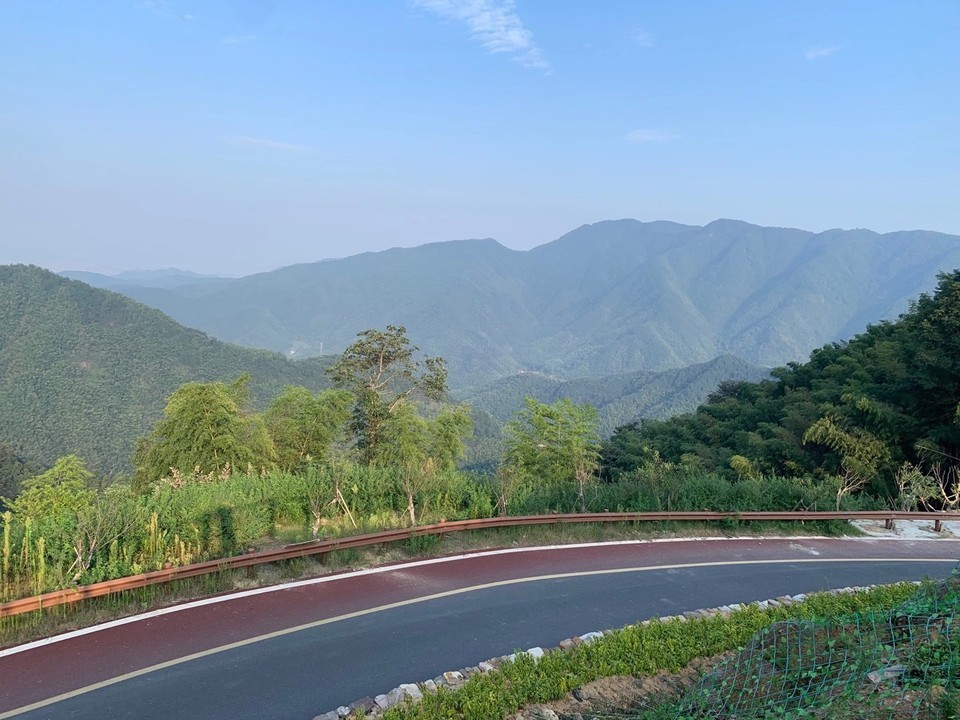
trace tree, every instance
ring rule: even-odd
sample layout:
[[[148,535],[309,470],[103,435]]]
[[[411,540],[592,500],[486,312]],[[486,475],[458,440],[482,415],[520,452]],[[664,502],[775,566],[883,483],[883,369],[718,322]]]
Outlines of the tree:
[[[245,374],[229,385],[220,382],[206,383],[189,383],[181,386],[168,398],[163,417],[148,436],[140,439],[133,460],[135,466],[134,487],[142,489],[173,471],[188,474],[205,474],[252,467],[267,468],[274,466],[275,452],[262,418],[249,410],[247,388],[249,376]]]
[[[839,455],[841,471],[837,476],[838,484],[836,499],[837,511],[841,506],[842,499],[847,495],[860,490],[872,479],[878,475],[882,468],[890,462],[890,452],[886,445],[869,433],[858,427],[847,430],[840,426],[834,417],[826,416],[811,425],[804,435],[804,442],[824,445]]]
[[[598,415],[596,408],[589,405],[577,405],[566,398],[549,406],[527,396],[525,406],[507,426],[507,447],[504,458],[505,464],[537,481],[559,485],[572,482],[576,487],[578,505],[582,512],[586,510],[585,488],[594,479],[599,466],[600,440],[597,429]]]
[[[444,361],[441,357],[415,357],[420,348],[410,344],[404,327],[388,325],[385,331],[371,329],[360,332],[356,341],[346,349],[340,361],[327,371],[338,386],[352,392],[356,398],[352,426],[356,446],[363,461],[370,463],[376,458],[380,435],[386,421],[408,399],[418,395],[438,402],[444,398],[447,388],[447,373]]]
[[[73,533],[71,545],[75,558],[67,571],[71,582],[78,582],[91,567],[99,552],[124,536],[141,522],[143,514],[142,506],[137,505],[132,496],[129,487],[121,484],[114,484],[93,495],[92,502],[80,509],[76,516],[76,526]]]
[[[94,476],[85,466],[82,460],[73,454],[58,459],[52,468],[39,475],[24,481],[22,491],[18,497],[10,503],[11,509],[22,518],[30,518],[35,521],[50,521],[56,523],[67,520],[71,521],[85,507],[91,504],[93,493],[89,486]]]
[[[309,462],[322,463],[329,459],[331,446],[341,438],[350,415],[350,407],[353,397],[347,390],[328,390],[315,395],[306,388],[290,386],[269,405],[264,415],[264,420],[276,451],[278,468],[286,472],[295,472]]]
[[[32,538],[29,529],[24,540],[27,553],[33,552],[37,559],[35,580],[38,591],[42,591],[45,584],[46,563],[48,556],[58,561],[73,554],[78,539],[82,534],[81,527],[94,511],[95,492],[88,486],[95,475],[87,470],[82,460],[73,454],[58,459],[52,468],[37,476],[24,481],[22,492],[10,505],[13,515],[26,528],[32,528]],[[76,570],[73,578],[74,582],[86,568],[79,569],[75,562],[67,571],[68,575]],[[31,550],[32,539],[36,540],[36,547]]]
[[[411,526],[416,525],[416,501],[432,491],[438,491],[444,474],[451,472],[455,469],[456,461],[464,452],[464,440],[473,427],[468,407],[443,407],[433,420],[423,419],[410,402],[401,402],[383,426],[376,463],[395,469],[400,487],[407,501],[407,510]]]

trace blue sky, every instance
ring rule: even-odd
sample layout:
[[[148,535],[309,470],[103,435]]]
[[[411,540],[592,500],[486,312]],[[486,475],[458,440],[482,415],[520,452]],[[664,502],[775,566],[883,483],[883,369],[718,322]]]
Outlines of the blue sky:
[[[526,0],[126,0],[5,0],[0,33],[0,209],[3,219],[0,263],[29,262],[51,268],[105,271],[174,266],[202,272],[242,274],[371,250],[461,238],[492,237],[518,250],[542,244],[584,223],[624,217],[703,224],[719,217],[816,230],[862,226],[881,231],[921,228],[960,234],[960,1],[906,2],[685,2]]]

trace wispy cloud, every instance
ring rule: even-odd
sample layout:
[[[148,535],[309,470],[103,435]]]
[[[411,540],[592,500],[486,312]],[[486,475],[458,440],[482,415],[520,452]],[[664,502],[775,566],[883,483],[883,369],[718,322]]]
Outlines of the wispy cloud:
[[[522,66],[547,71],[550,67],[541,50],[534,41],[532,33],[526,29],[516,12],[514,0],[411,0],[413,6],[430,11],[445,19],[461,22],[467,26],[473,38],[482,44],[490,53],[507,53]]]
[[[629,142],[638,144],[645,143],[666,141],[678,139],[682,136],[671,131],[656,129],[638,129],[627,133],[626,138]]]
[[[804,53],[804,56],[807,61],[813,61],[831,56],[837,52],[839,48],[835,46],[813,46],[806,49]]]
[[[237,145],[266,148],[270,149],[294,152],[309,152],[310,149],[306,146],[278,141],[270,139],[240,135],[228,137],[228,141]]]
[[[221,38],[220,43],[224,45],[236,45],[248,43],[256,40],[256,35],[231,35]]]
[[[642,27],[638,26],[634,26],[629,33],[630,37],[637,46],[645,48],[652,48],[655,44],[653,35]]]
[[[138,4],[140,8],[157,16],[166,20],[181,20],[187,22],[195,20],[195,15],[188,13],[182,14],[173,9],[166,0],[141,0]]]

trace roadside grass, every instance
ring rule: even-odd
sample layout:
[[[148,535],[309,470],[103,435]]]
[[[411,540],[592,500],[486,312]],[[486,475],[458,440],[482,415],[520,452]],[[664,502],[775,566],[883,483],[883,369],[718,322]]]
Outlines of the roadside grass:
[[[760,631],[779,621],[835,618],[870,611],[879,612],[892,610],[916,593],[918,588],[909,582],[846,594],[815,594],[796,604],[764,608],[754,604],[725,616],[716,616],[682,622],[653,620],[610,633],[588,644],[582,644],[569,651],[553,651],[536,661],[526,654],[519,654],[515,662],[502,664],[491,672],[475,675],[454,692],[443,687],[436,693],[427,693],[419,704],[399,706],[384,713],[382,720],[499,720],[527,705],[559,700],[572,690],[600,678],[621,675],[642,676],[663,670],[676,672],[698,658],[710,657],[739,649]],[[673,717],[669,708],[661,708],[646,717]]]
[[[844,521],[813,523],[739,523],[725,521],[713,523],[600,523],[514,527],[452,533],[442,536],[425,536],[381,547],[342,550],[327,554],[322,562],[314,556],[240,570],[226,570],[214,574],[167,583],[0,619],[0,649],[145,612],[219,594],[414,559],[509,547],[529,547],[580,543],[696,537],[803,535],[855,536],[863,533]],[[297,538],[299,528],[279,528],[270,545],[277,547]]]

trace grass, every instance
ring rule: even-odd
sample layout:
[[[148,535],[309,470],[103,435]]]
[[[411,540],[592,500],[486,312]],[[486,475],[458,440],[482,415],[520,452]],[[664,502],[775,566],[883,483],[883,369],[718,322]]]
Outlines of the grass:
[[[607,634],[593,643],[577,646],[569,652],[552,652],[537,661],[520,654],[516,662],[504,664],[494,671],[474,676],[455,692],[444,689],[435,694],[426,694],[421,704],[396,707],[385,713],[382,720],[498,720],[526,705],[558,700],[572,690],[602,677],[621,675],[639,676],[665,670],[676,672],[697,658],[712,656],[738,649],[763,629],[780,620],[830,618],[858,612],[891,610],[916,592],[916,586],[904,583],[851,594],[815,594],[801,603],[763,609],[754,604],[727,616],[717,616],[683,622],[654,620]]]
[[[0,647],[6,647],[144,612],[222,593],[404,560],[496,548],[681,537],[773,535],[855,535],[861,533],[845,522],[813,523],[749,523],[738,524],[724,523],[630,523],[549,525],[491,529],[417,538],[390,546],[343,550],[328,554],[322,564],[317,558],[309,557],[237,571],[227,571],[126,592],[42,611],[0,619]],[[279,528],[271,544],[278,547],[298,537],[299,528]]]

